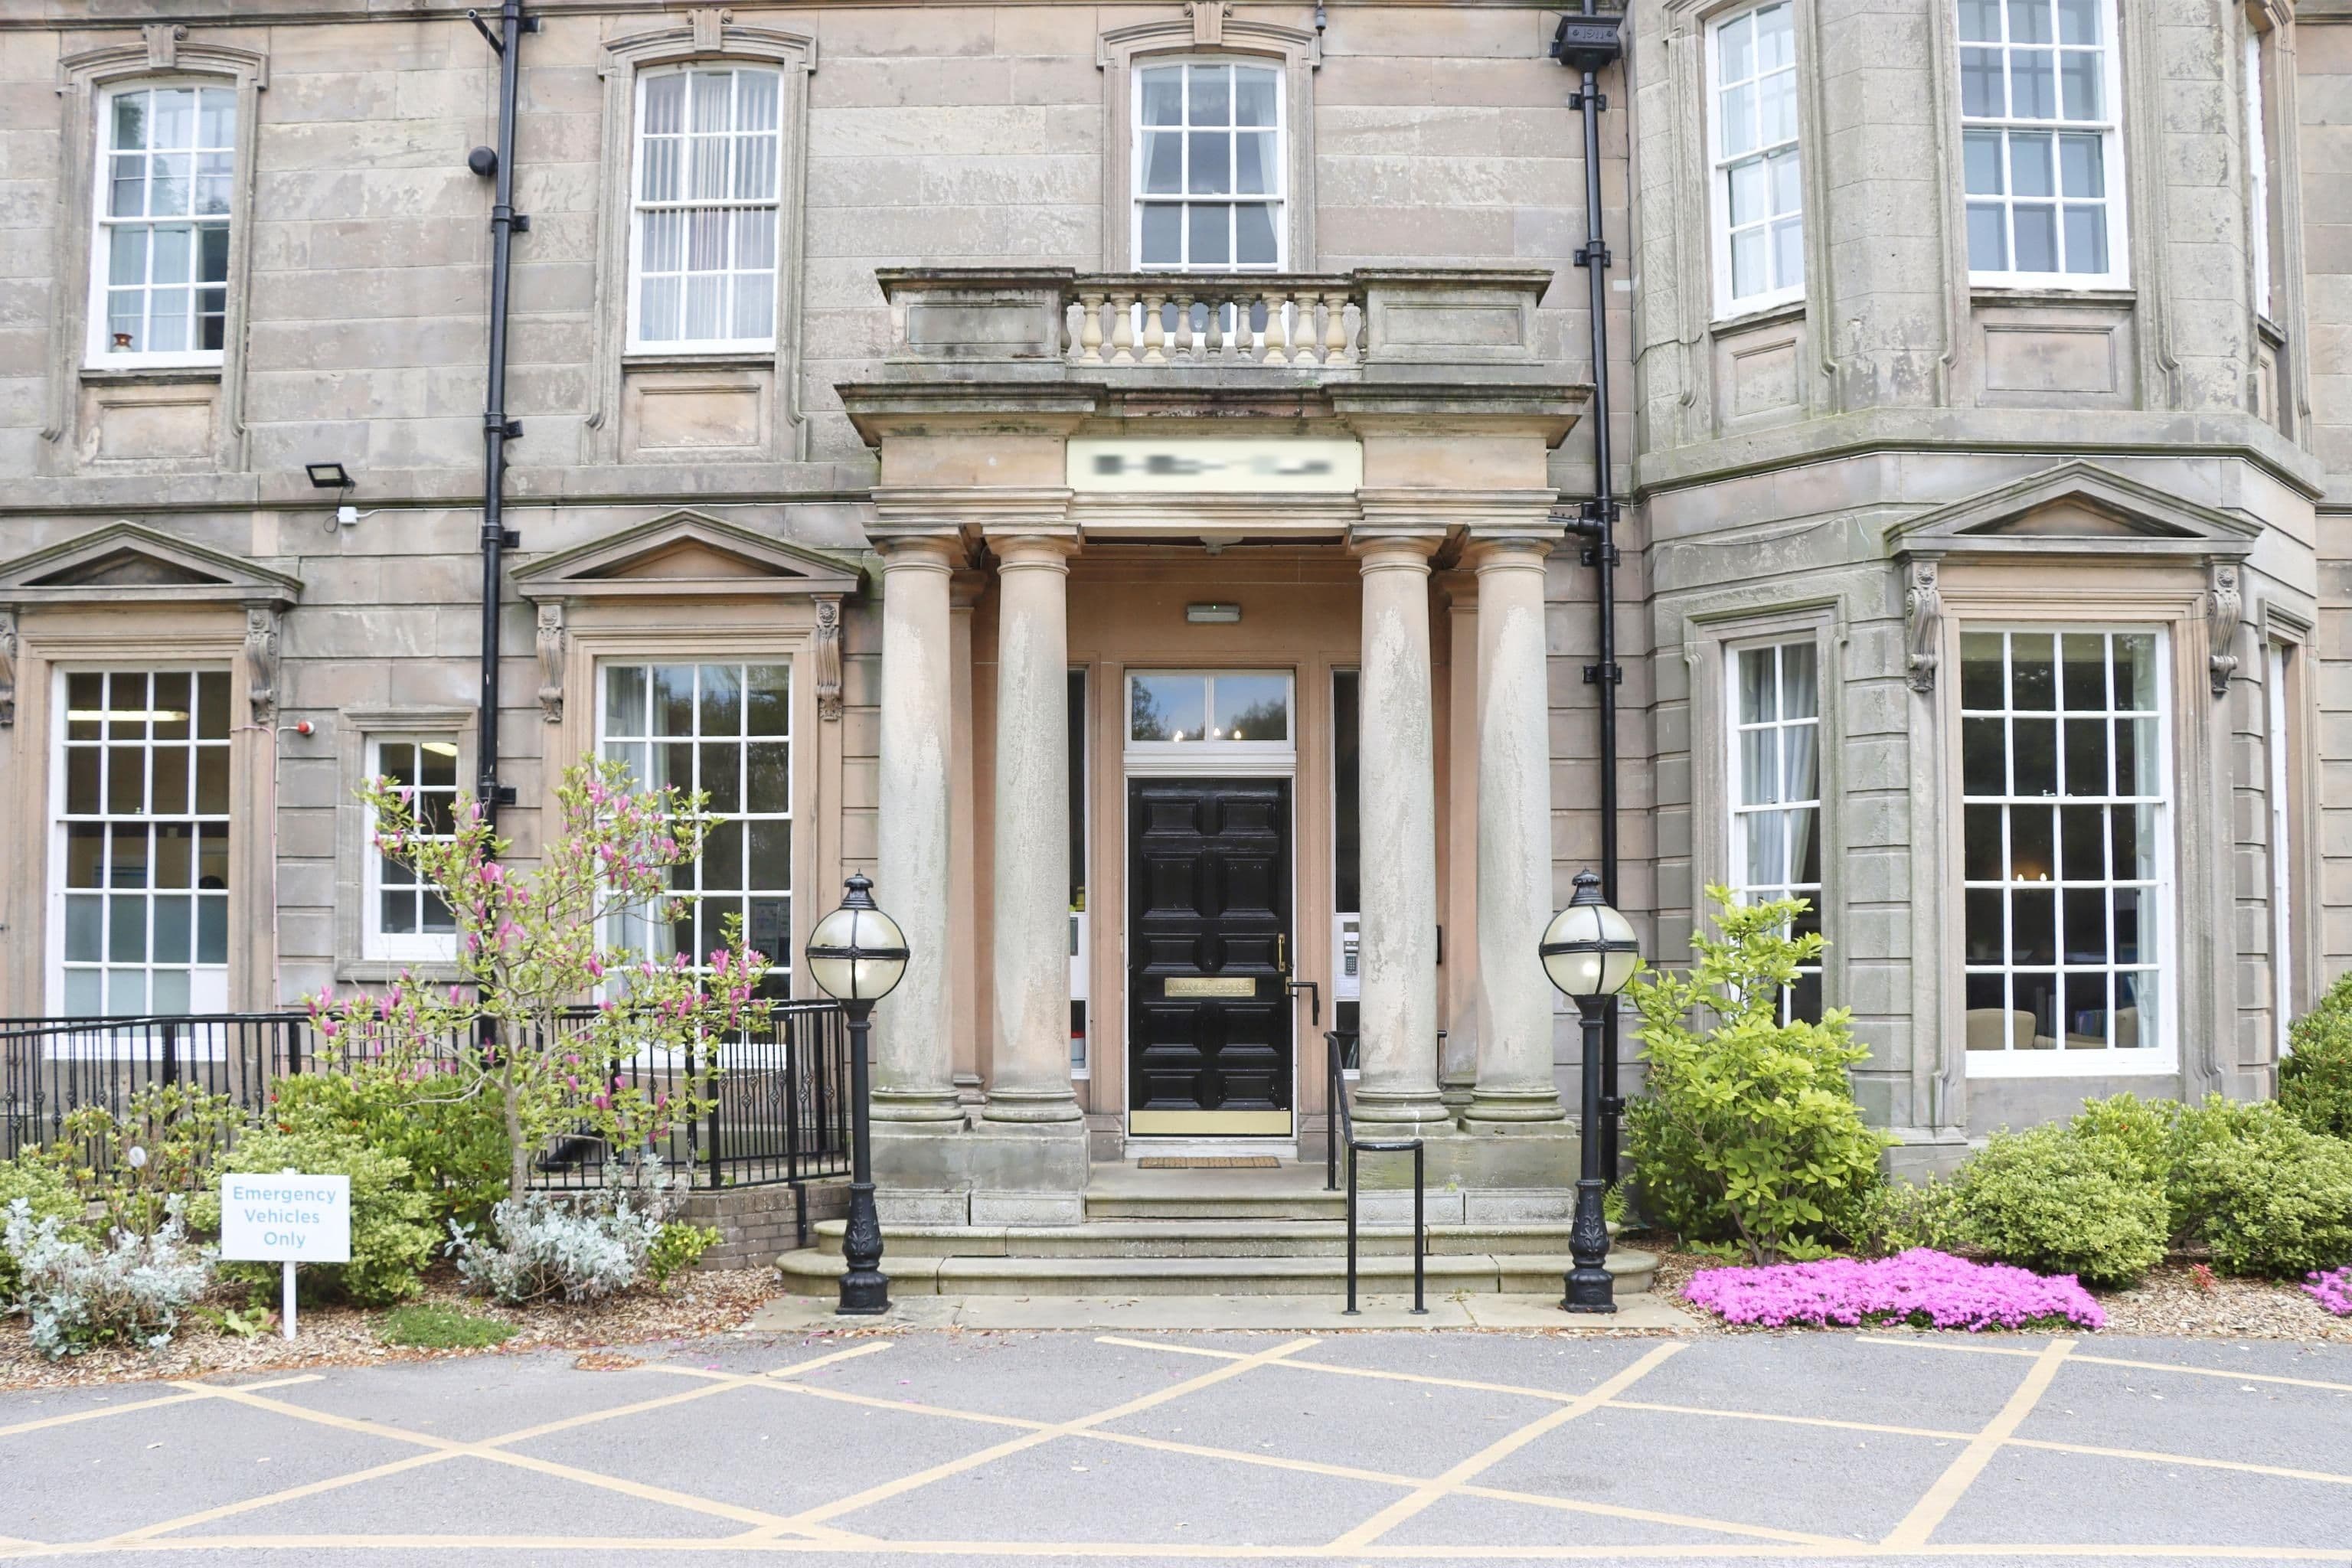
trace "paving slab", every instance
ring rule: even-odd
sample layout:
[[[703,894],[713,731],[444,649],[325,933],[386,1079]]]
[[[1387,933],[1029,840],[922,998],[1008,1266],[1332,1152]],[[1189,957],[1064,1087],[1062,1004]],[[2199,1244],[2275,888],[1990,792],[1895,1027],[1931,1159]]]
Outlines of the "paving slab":
[[[0,1489],[8,1500],[0,1513],[0,1534],[43,1542],[91,1541],[411,1456],[419,1450],[406,1442],[344,1431],[213,1397],[0,1437]],[[7,1425],[29,1404],[13,1397],[6,1402]]]
[[[1961,1443],[1789,1424],[1740,1422],[1649,1411],[1601,1408],[1540,1436],[1478,1478],[1486,1485],[1656,1511],[1699,1515],[1853,1541],[1877,1541],[1892,1529],[1961,1452]]]
[[[1194,1547],[1320,1544],[1407,1493],[1409,1489],[1165,1451],[1148,1451],[1084,1436],[1064,1436],[997,1461],[984,1468],[947,1477],[914,1492],[832,1520],[839,1527],[895,1541],[1053,1541],[1102,1544],[1167,1542]]]
[[[2234,1471],[2007,1447],[1998,1453],[1931,1537],[1932,1543],[2099,1546],[2149,1545],[2344,1551],[2352,1546],[2352,1485],[2332,1485]]]
[[[2048,1390],[2018,1430],[2021,1437],[2106,1447],[2138,1449],[2352,1475],[2352,1389],[2317,1389],[2280,1383],[2199,1378],[2074,1361],[2062,1363]]]

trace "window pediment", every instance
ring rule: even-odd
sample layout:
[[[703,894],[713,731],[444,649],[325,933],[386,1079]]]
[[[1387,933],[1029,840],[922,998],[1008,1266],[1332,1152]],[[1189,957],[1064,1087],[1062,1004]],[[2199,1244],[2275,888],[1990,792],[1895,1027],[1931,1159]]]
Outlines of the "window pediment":
[[[2261,530],[2258,522],[2165,492],[2089,462],[2074,461],[1908,519],[1889,531],[1889,543],[1897,559],[1933,559],[1948,556],[2025,556],[2092,552],[2158,559],[2242,558],[2250,552]]]
[[[242,557],[179,540],[127,521],[119,522],[0,564],[0,601],[21,605],[92,601],[198,600],[257,605],[289,605],[299,601],[301,581]]]
[[[536,561],[515,573],[518,593],[532,601],[704,595],[739,597],[841,595],[859,592],[863,572],[855,563],[701,513],[688,511],[671,514]]]

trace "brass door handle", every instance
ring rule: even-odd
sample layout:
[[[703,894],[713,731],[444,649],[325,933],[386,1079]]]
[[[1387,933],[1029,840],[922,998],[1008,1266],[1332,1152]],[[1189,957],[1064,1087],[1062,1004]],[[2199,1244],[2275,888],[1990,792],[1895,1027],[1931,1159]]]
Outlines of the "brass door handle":
[[[1286,955],[1286,933],[1277,933],[1277,968],[1279,973],[1286,977],[1290,972]]]

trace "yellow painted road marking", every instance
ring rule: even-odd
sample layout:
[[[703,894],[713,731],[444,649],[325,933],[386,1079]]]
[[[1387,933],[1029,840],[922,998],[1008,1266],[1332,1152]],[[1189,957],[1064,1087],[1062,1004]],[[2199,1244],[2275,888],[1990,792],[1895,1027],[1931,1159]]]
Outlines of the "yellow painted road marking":
[[[1935,1530],[2001,1447],[2010,1439],[2043,1394],[2077,1342],[2061,1337],[2042,1349],[2000,1411],[1969,1443],[1885,1540],[1885,1546],[1926,1546]]]
[[[202,1401],[212,1396],[215,1385],[203,1385],[204,1392],[186,1392],[114,1405],[105,1405],[0,1427],[0,1437],[115,1415]],[[321,1381],[321,1373],[306,1373],[241,1385],[249,1390],[269,1389]],[[184,1390],[191,1386],[185,1384],[174,1384]]]
[[[2236,1380],[2240,1382],[2275,1384],[2338,1393],[2352,1393],[2352,1384],[2211,1367],[2080,1353],[2072,1356],[2069,1363]],[[1957,1343],[1925,1338],[1918,1339],[1857,1335],[1853,1342],[1987,1355],[2033,1357],[2042,1352],[2026,1348]]]
[[[1662,1413],[1747,1421],[1793,1425],[1948,1441],[1968,1441],[1977,1435],[1969,1432],[1841,1420],[1835,1418],[1623,1400],[1608,1401],[1608,1408]]]
[[[2352,1486],[2352,1474],[2309,1470],[2265,1465],[2253,1462],[2197,1457],[2164,1452],[2011,1437],[2007,1446],[2095,1457],[2237,1471],[2318,1483]]]
[[[1334,1540],[1333,1550],[1347,1550],[1370,1543],[1518,1449],[1560,1426],[1606,1403],[1685,1347],[1678,1342],[1659,1345],[1582,1396],[1549,1413],[1452,1467],[1440,1477],[1385,1508]]]
[[[142,1542],[221,1519],[459,1457],[473,1457],[754,1527],[779,1528],[784,1523],[779,1515],[503,1450],[502,1446],[602,1421],[709,1396],[734,1384],[721,1382],[657,1399],[614,1406],[469,1443],[251,1395],[250,1389],[176,1384],[200,1397],[222,1398],[273,1413],[362,1435],[411,1443],[430,1452],[144,1526],[110,1539],[117,1542]],[[765,1373],[769,1379],[789,1377],[889,1347],[877,1341]],[[840,1544],[857,1539],[851,1532],[828,1529],[814,1532]]]
[[[1034,1431],[980,1451],[872,1488],[793,1516],[789,1524],[795,1528],[815,1525],[1066,1435],[1084,1432],[1103,1423],[1132,1415],[1208,1387],[1317,1344],[1313,1338],[1302,1338],[1224,1363],[1213,1371],[1097,1413]]]

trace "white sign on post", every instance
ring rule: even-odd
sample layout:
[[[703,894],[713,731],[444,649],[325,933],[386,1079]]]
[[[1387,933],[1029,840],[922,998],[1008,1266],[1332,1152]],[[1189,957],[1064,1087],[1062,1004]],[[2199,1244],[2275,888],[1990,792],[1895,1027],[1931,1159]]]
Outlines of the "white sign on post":
[[[222,1231],[220,1256],[225,1260],[280,1261],[283,1265],[282,1332],[290,1341],[296,1334],[296,1264],[300,1263],[345,1263],[351,1259],[350,1177],[339,1174],[312,1175],[289,1170],[276,1174],[228,1173],[221,1178]]]

